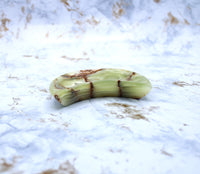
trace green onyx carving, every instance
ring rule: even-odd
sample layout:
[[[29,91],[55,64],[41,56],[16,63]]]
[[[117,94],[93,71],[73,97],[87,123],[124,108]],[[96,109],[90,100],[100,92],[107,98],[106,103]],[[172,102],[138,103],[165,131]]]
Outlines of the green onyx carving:
[[[126,97],[130,98],[139,99],[143,97],[149,93],[152,87],[150,81],[145,77],[137,73],[131,71],[120,69],[106,68],[108,69],[86,70],[80,70],[79,72],[69,73],[62,75],[54,80],[53,81],[50,86],[50,92],[63,106],[67,106],[73,103],[83,100],[100,97]]]

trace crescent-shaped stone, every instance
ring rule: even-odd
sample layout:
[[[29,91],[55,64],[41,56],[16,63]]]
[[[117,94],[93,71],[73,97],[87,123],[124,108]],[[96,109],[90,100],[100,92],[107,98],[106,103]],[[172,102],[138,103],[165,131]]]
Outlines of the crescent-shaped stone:
[[[50,86],[50,92],[63,106],[67,106],[73,103],[83,100],[100,97],[125,97],[139,99],[143,97],[150,92],[152,87],[150,81],[145,77],[137,73],[130,71],[121,69],[105,68],[106,69],[88,70],[80,70],[79,72],[69,73],[62,75],[54,80],[53,81]]]

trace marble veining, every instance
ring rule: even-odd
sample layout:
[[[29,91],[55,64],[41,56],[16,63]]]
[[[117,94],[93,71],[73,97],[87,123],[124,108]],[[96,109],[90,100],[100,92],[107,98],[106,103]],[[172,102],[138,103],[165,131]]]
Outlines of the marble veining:
[[[52,173],[109,174],[139,173],[166,174],[189,173],[200,174],[200,104],[199,100],[200,96],[200,65],[199,61],[200,51],[200,2],[196,0],[180,0],[176,1],[168,0],[93,0],[89,1],[83,0],[60,0],[54,1],[48,0],[44,1],[22,0],[15,1],[1,0],[0,5],[0,110],[0,173],[19,173],[42,174]],[[151,82],[153,87],[151,92],[141,100],[108,97],[82,101],[64,108],[49,94],[49,86],[51,81],[58,76],[65,73],[86,69],[97,69],[99,68],[121,68],[140,73],[147,77]]]

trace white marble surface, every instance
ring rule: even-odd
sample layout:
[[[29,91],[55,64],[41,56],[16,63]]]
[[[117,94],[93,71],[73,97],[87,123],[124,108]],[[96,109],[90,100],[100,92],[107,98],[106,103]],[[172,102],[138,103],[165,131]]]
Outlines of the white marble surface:
[[[0,173],[60,174],[64,173],[97,174],[130,174],[134,173],[165,174],[200,174],[200,168],[200,60],[200,4],[199,0],[112,0],[94,0],[88,1],[52,0],[0,0],[0,7],[0,94]],[[50,82],[56,77],[62,74],[83,69],[93,69],[102,67],[121,68],[131,70],[146,76],[151,81],[153,88],[149,95],[140,100],[120,98],[102,98],[83,101],[67,107],[61,107],[50,95],[48,90]]]

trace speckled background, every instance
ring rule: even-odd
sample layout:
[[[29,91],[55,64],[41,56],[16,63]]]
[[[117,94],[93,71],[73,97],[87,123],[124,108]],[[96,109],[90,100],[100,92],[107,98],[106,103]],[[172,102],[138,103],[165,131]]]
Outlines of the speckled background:
[[[199,0],[96,0],[87,1],[83,0],[74,1],[70,0],[0,0],[0,7],[0,107],[0,173],[17,174],[25,173],[36,174],[61,174],[65,173],[96,174],[127,174],[138,173],[167,174],[187,173],[200,174],[200,101],[200,79],[200,4]],[[145,76],[151,81],[153,88],[147,96],[140,100],[107,97],[82,101],[66,107],[61,107],[49,93],[49,86],[52,80],[62,74],[79,70],[98,68],[122,68],[137,72]]]

